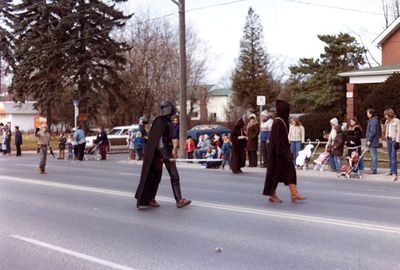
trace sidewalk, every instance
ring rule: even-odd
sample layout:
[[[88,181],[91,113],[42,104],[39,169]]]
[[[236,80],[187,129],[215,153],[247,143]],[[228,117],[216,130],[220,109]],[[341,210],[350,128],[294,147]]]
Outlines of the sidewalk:
[[[387,182],[396,183],[400,184],[400,180],[393,182],[390,176],[383,175],[387,172],[387,168],[379,168],[377,174],[367,174],[370,168],[365,168],[366,170],[361,174],[361,178],[346,178],[343,176],[337,177],[337,173],[329,171],[329,166],[325,166],[324,170],[323,172],[314,170],[312,166],[308,170],[298,169],[296,171],[298,176],[308,176],[332,179],[333,178],[337,178],[338,180],[355,181],[366,181]],[[178,168],[188,168],[193,169],[206,170],[212,173],[226,172],[230,172],[229,166],[227,165],[224,171],[222,168],[218,169],[205,169],[198,163],[178,162],[177,165]],[[266,173],[266,168],[256,167],[244,167],[242,169],[245,176],[247,171],[248,172]],[[140,166],[142,165],[142,161],[132,160],[127,160],[118,162],[125,163],[134,164]]]

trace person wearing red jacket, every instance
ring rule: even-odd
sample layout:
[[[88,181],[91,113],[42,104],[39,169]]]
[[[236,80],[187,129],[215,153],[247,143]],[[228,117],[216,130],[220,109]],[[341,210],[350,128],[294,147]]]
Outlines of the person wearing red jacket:
[[[189,159],[193,159],[193,154],[196,148],[195,144],[191,136],[189,136],[191,135],[187,136],[187,140],[185,142],[185,151],[187,154],[187,158]]]

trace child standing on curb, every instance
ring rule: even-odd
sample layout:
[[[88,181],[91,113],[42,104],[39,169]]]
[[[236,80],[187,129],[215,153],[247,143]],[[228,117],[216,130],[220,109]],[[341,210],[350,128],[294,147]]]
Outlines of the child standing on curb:
[[[230,168],[230,158],[232,145],[228,136],[226,135],[224,136],[223,137],[223,143],[221,149],[221,150],[223,154],[222,169],[224,169],[225,165],[228,164]]]

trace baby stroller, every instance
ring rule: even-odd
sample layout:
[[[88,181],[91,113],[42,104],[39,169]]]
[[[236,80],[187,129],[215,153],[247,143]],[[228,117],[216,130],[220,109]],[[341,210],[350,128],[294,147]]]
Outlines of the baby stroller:
[[[330,149],[328,149],[321,153],[315,161],[314,159],[314,170],[324,171],[324,166],[325,166],[329,159],[330,153]]]
[[[305,171],[308,167],[309,162],[313,156],[320,143],[319,140],[316,140],[317,144],[315,148],[314,147],[309,139],[307,141],[308,143],[304,148],[303,150],[299,151],[297,156],[296,159],[296,168],[301,168]]]
[[[84,156],[84,160],[94,160],[98,161],[101,158],[99,153],[98,144],[93,144],[93,146],[86,148],[85,149]]]
[[[342,167],[340,171],[338,172],[337,177],[343,176],[346,178],[361,178],[361,175],[358,168],[360,160],[362,159],[365,154],[367,150],[368,149],[364,149],[361,155],[358,154],[358,148],[360,147],[355,147],[353,152],[351,152],[351,156],[346,158],[346,162]]]

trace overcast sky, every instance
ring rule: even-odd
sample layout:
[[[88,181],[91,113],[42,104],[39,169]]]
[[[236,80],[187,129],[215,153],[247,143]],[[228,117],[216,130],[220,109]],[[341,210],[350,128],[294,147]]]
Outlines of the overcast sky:
[[[211,65],[211,69],[207,77],[207,83],[216,83],[229,76],[239,54],[239,43],[243,33],[243,29],[248,9],[250,5],[260,17],[264,30],[264,39],[267,51],[272,57],[283,61],[282,69],[287,71],[287,66],[297,63],[298,58],[309,57],[318,58],[323,51],[323,43],[317,38],[317,34],[338,34],[343,31],[359,37],[364,46],[368,48],[376,59],[380,62],[380,52],[372,42],[384,30],[385,22],[382,10],[382,0],[240,0],[186,0],[186,23],[191,25],[198,33],[199,37],[207,43],[215,59]],[[177,15],[165,17],[173,23],[178,22],[178,7],[170,0],[128,0],[126,4],[128,11],[134,12],[143,9],[150,9],[156,17],[175,13]]]

